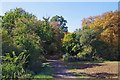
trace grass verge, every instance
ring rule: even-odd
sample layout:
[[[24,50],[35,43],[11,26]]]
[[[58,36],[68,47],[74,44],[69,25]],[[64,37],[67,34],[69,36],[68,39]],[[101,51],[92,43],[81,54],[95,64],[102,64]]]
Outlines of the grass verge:
[[[53,71],[52,66],[51,66],[48,64],[43,64],[43,65],[40,72],[36,75],[34,75],[35,80],[36,79],[49,80],[53,80],[53,75],[52,77]]]

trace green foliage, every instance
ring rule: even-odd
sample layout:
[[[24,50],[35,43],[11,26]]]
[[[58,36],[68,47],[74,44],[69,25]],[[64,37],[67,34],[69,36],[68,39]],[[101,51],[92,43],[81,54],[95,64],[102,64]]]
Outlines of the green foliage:
[[[2,62],[3,60],[2,67],[2,78],[5,79],[3,78],[7,78],[11,79],[9,78],[13,79],[14,77],[14,79],[23,78],[28,78],[32,75],[27,73],[26,72],[24,68],[24,64],[25,65],[27,61],[26,61],[28,57],[28,55],[24,55],[26,54],[24,52],[20,53],[17,57],[15,53],[16,52],[12,52],[12,54],[7,53],[6,56],[2,56]]]
[[[69,33],[71,34],[66,34],[64,38],[63,39],[63,47],[65,52],[71,54],[69,55],[73,55],[73,56],[77,54],[77,53],[80,49],[80,44],[78,40],[77,39],[77,34],[73,33]]]
[[[66,27],[67,20],[66,20],[61,16],[55,15],[57,16],[52,17],[50,21],[53,22],[57,22],[59,26],[58,26],[61,30],[63,32],[68,32],[68,28],[67,30],[68,27]]]
[[[70,55],[71,54],[67,53],[63,55],[63,59],[64,61],[68,61],[68,60],[70,56]]]
[[[88,61],[92,60],[93,55],[92,51],[93,53],[92,46],[83,46],[83,49],[81,53],[80,51],[77,55],[77,57],[81,60],[88,60]]]
[[[44,58],[48,55],[51,55],[60,53],[61,51],[64,53],[63,58],[65,61],[86,60],[101,60],[101,58],[109,60],[118,60],[117,58],[119,55],[117,42],[118,42],[118,33],[117,33],[119,29],[117,25],[118,25],[117,20],[118,16],[116,16],[117,12],[112,12],[106,13],[101,16],[97,16],[88,18],[83,20],[83,25],[82,29],[78,29],[74,32],[72,33],[68,33],[64,34],[64,29],[66,26],[67,21],[61,16],[55,15],[57,16],[52,17],[50,21],[49,20],[50,17],[46,18],[43,17],[43,21],[39,20],[33,15],[27,12],[20,8],[17,8],[6,12],[4,16],[0,17],[0,25],[2,26],[0,34],[1,37],[2,35],[2,40],[0,48],[2,48],[2,52],[3,56],[2,55],[3,64],[2,62],[3,72],[3,78],[19,78],[30,77],[32,73],[28,74],[27,72],[28,70],[33,71],[36,73],[43,72],[45,72],[41,70],[43,69],[42,63],[47,59]],[[35,77],[45,77],[43,73],[39,75]],[[46,67],[44,71],[47,71]]]
[[[16,51],[17,49],[14,47],[12,37],[11,38],[7,30],[3,28],[1,28],[2,36],[2,43],[1,41],[2,45],[2,55],[5,55],[5,53],[12,53],[12,51]]]
[[[36,27],[35,32],[40,38],[42,43],[42,46],[44,50],[47,54],[55,54],[56,52],[57,50],[58,52],[58,47],[60,47],[60,44],[61,42],[58,43],[59,39],[58,41],[58,37],[56,37],[56,35],[54,31],[53,32],[53,28],[51,24],[50,26],[49,18],[44,18],[44,21],[39,22],[39,25]],[[58,34],[57,36],[59,36]]]
[[[99,33],[98,33],[93,29],[87,29],[83,31],[81,37],[80,38],[80,42],[82,45],[91,44],[92,42],[92,41],[96,40],[96,36],[97,37]]]
[[[34,79],[38,79],[47,80],[53,80],[53,76],[54,72],[53,74],[53,68],[50,64],[44,63],[42,66],[42,67],[41,71],[37,74],[33,76]]]
[[[62,22],[67,22],[67,20],[65,20],[63,16],[61,16],[55,15],[57,16],[53,16],[50,21],[53,22],[53,21],[57,21],[59,20],[56,20],[60,18],[61,20],[60,19],[60,24],[64,23]]]
[[[32,70],[34,69],[32,68],[38,66],[40,67],[43,60],[45,60],[44,55],[43,57],[44,52],[41,39],[37,33],[36,34],[36,29],[39,29],[36,27],[40,27],[39,24],[40,24],[38,20],[33,15],[28,13],[21,9],[16,9],[12,10],[6,13],[4,17],[3,15],[2,31],[3,36],[2,34],[3,41],[2,43],[3,55],[5,55],[7,53],[12,53],[12,51],[15,51],[17,56],[18,55],[20,54],[20,53],[25,51],[26,56],[27,55],[31,55],[28,58],[28,63],[26,67],[27,69],[27,67]],[[9,23],[14,25],[13,27],[9,25],[6,25],[6,23]],[[14,15],[15,14],[17,15]],[[9,27],[6,27],[7,26]],[[37,65],[38,64],[40,65]]]
[[[10,53],[11,56],[12,51],[15,51],[17,56],[23,52],[27,55],[29,55],[29,57],[27,59],[28,63],[25,66],[25,70],[28,69],[29,69],[37,73],[38,72],[41,70],[42,62],[44,62],[46,60],[45,57],[46,54],[44,53],[50,54],[54,54],[61,50],[58,50],[61,45],[61,41],[59,41],[58,43],[56,35],[54,34],[52,26],[50,25],[49,18],[44,18],[44,20],[42,21],[38,20],[34,15],[30,14],[22,9],[20,8],[16,8],[16,9],[8,11],[2,18],[3,18],[2,27],[2,40],[3,38],[2,47],[2,52],[5,57],[6,57],[6,53]],[[10,66],[15,66],[11,64]],[[59,39],[61,40],[61,38]]]
[[[92,46],[92,43],[95,41],[97,41],[97,37],[99,34],[99,33],[92,29],[85,29],[82,33],[80,38],[80,42],[82,45],[82,51],[77,54],[77,57],[81,58],[79,59],[88,60],[92,60],[93,57],[95,52],[95,47]]]
[[[41,39],[44,43],[48,43],[48,44],[52,42],[53,40],[53,35],[52,28],[49,23],[48,21],[43,21],[42,25],[41,23],[39,27],[37,27],[36,32],[37,34]]]
[[[84,26],[83,25],[82,30],[90,29],[88,26]]]
[[[13,10],[12,9],[9,11],[5,13],[5,14],[2,18],[3,22],[2,23],[2,27],[3,27],[8,30],[8,31],[10,34],[13,29],[13,28],[17,27],[15,25],[15,21],[20,18],[23,17],[30,19],[34,17],[35,19],[35,16],[31,14],[30,15],[27,11],[26,13],[22,8],[17,8]]]
[[[63,40],[63,47],[65,50],[63,51],[70,55],[71,56],[66,56],[65,54],[64,59],[66,60],[70,60],[68,59],[74,60],[76,56],[76,60],[93,60],[98,58],[96,57],[102,57],[98,55],[101,55],[101,53],[97,52],[99,50],[100,52],[99,48],[95,47],[99,45],[95,44],[97,41],[99,44],[98,35],[99,37],[99,32],[93,29],[84,29],[86,30],[82,30],[76,31],[73,33],[65,35],[64,39]]]

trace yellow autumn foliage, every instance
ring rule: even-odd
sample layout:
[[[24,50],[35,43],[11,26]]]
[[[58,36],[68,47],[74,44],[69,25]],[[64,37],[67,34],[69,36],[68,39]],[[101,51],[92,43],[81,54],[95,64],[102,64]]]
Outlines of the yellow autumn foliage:
[[[109,12],[107,12],[102,14],[102,15],[90,17],[82,20],[82,26],[88,26],[91,30],[91,28],[95,29],[102,32],[101,33],[100,39],[104,40],[104,41],[109,43],[112,44],[117,45],[118,43],[118,41],[120,38],[118,35],[119,33],[118,34],[120,27],[120,12],[118,11],[111,12],[113,11]]]

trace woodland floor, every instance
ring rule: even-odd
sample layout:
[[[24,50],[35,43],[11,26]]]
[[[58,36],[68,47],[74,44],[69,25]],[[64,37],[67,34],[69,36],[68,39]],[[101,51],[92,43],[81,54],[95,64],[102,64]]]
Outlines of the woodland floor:
[[[53,77],[56,78],[118,78],[118,72],[119,70],[120,71],[119,69],[118,71],[118,67],[120,63],[115,61],[116,62],[112,61],[114,62],[65,62],[61,60],[48,60],[47,62],[52,66],[53,72]]]

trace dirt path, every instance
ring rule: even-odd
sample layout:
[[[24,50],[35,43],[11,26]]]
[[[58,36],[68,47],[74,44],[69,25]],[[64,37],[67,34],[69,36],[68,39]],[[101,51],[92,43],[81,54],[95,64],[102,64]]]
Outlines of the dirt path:
[[[116,62],[104,62],[102,63],[81,63],[73,64],[75,63],[71,64],[68,64],[68,65],[70,68],[67,72],[75,73],[77,77],[78,76],[80,76],[78,75],[86,77],[99,78],[118,78],[119,74],[117,73],[119,73],[119,69],[118,69],[120,66],[119,65],[120,63]]]
[[[48,60],[48,61],[53,68],[54,76],[52,77],[57,78],[77,78],[75,75],[69,72],[67,72],[67,65],[64,64],[66,63],[59,60]]]
[[[48,61],[53,68],[54,76],[52,77],[57,78],[79,78],[81,77],[86,78],[84,77],[91,78],[89,77],[98,78],[118,78],[118,62],[114,62],[100,63],[80,63],[82,62],[78,63],[74,64],[76,63],[68,63],[58,60],[48,60]]]

